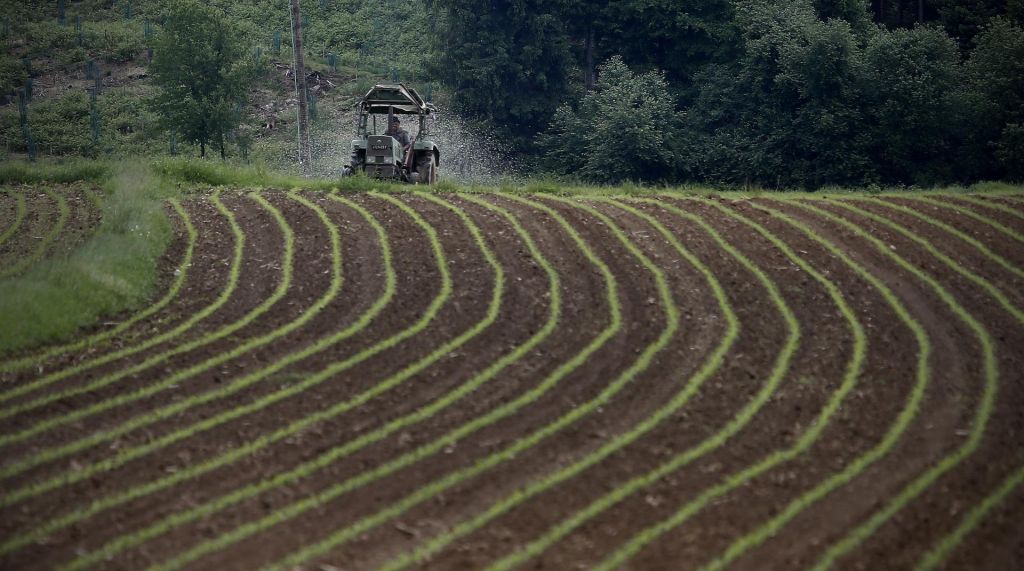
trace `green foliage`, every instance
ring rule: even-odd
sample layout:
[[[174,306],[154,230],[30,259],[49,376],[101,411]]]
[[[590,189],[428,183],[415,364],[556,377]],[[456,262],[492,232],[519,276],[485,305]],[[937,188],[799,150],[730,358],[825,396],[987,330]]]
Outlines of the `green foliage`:
[[[21,60],[13,57],[6,53],[0,53],[0,97],[11,95],[22,88],[28,76],[27,71]]]
[[[577,174],[588,180],[604,183],[614,183],[629,180],[657,180],[670,176],[674,165],[673,138],[678,122],[664,73],[652,72],[637,74],[631,71],[619,56],[615,56],[599,67],[596,88],[584,96],[576,112],[566,104],[559,108],[549,129],[538,140],[545,152],[545,166],[551,171],[563,174]]]
[[[1024,28],[998,17],[978,38],[977,45],[966,65],[969,110],[968,124],[972,131],[973,157],[981,156],[978,178],[999,178],[1008,177],[1014,180],[1024,180],[1024,137],[1022,133],[1024,122]],[[995,150],[991,156],[986,153],[989,148]]]
[[[856,37],[848,22],[841,20],[820,21],[808,2],[795,1],[781,2],[750,2],[742,8],[737,18],[744,34],[744,53],[733,65],[708,67],[698,78],[698,98],[688,112],[684,133],[686,144],[685,160],[690,177],[722,183],[779,187],[818,187],[827,183],[854,185],[870,182],[874,175],[867,153],[868,134],[863,131],[862,88],[863,64]]]
[[[487,120],[492,128],[522,145],[545,125],[568,90],[567,73],[571,60],[567,39],[562,29],[560,15],[549,2],[530,0],[513,3],[494,3],[487,0],[462,1],[439,0],[433,5],[444,14],[447,27],[437,35],[440,58],[434,72],[453,89],[453,103],[460,112]]]
[[[28,119],[33,139],[40,150],[51,155],[65,155],[92,156],[95,152],[90,134],[89,117],[89,99],[84,91],[77,90],[68,92],[60,97],[34,102],[28,106]],[[0,113],[0,132],[11,148],[18,152],[28,152],[19,122],[16,110],[8,109]]]
[[[144,32],[137,22],[115,21],[101,21],[99,22],[84,22],[82,28],[84,47],[91,55],[112,63],[121,63],[133,60],[145,49],[145,43]]]
[[[93,236],[80,248],[66,258],[56,258],[39,263],[25,274],[0,281],[0,320],[12,326],[0,328],[0,354],[71,336],[79,328],[96,322],[101,316],[136,307],[146,299],[156,285],[157,260],[170,242],[171,228],[161,201],[170,191],[154,182],[141,167],[121,171],[106,184],[108,197],[103,201],[104,220]],[[67,165],[32,167],[22,164],[0,166],[0,182],[38,182],[105,178],[109,171],[106,165],[94,163],[73,163]]]
[[[912,182],[919,185],[930,185],[941,181],[956,180],[957,174],[948,158],[955,154],[954,128],[962,115],[958,94],[961,77],[957,44],[938,28],[917,27],[912,29],[874,30],[864,51],[865,70],[864,88],[872,137],[872,158],[883,182]]]
[[[249,81],[256,75],[257,69],[237,30],[216,10],[193,0],[176,0],[170,4],[164,27],[156,41],[154,58],[150,68],[155,84],[162,90],[153,100],[153,107],[160,116],[164,127],[180,135],[182,139],[200,144],[200,156],[205,156],[207,143],[212,143],[220,152],[222,158],[226,157],[226,141],[241,119],[236,111],[237,105],[246,100]]]

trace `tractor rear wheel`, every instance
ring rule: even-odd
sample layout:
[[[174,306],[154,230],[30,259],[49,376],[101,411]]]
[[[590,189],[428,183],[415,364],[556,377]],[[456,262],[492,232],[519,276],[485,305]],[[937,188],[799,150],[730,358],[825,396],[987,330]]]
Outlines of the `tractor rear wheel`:
[[[418,159],[416,169],[419,174],[419,183],[431,185],[435,184],[437,180],[437,168],[435,156],[431,153],[427,153]]]

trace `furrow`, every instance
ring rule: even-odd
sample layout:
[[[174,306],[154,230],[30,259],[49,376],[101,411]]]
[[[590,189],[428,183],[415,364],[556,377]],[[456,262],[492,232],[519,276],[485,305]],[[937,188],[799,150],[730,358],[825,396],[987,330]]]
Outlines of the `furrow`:
[[[64,229],[70,215],[70,210],[66,200],[61,193],[47,189],[43,189],[44,193],[57,201],[58,219],[43,238],[35,250],[27,257],[7,268],[0,268],[0,279],[21,273],[44,257],[52,244]],[[1,398],[4,393],[0,393]]]
[[[442,281],[438,293],[423,316],[409,328],[378,343],[343,361],[337,362],[297,384],[248,405],[230,410],[204,423],[203,430],[260,409],[278,400],[300,393],[312,386],[323,382],[389,348],[420,333],[432,321],[451,295],[452,282],[444,253],[436,232],[417,212],[403,202],[387,196],[371,193],[375,196],[396,206],[409,216],[428,236]],[[300,477],[316,469],[310,462],[294,470],[280,474],[271,479],[236,490],[230,494],[186,512],[180,512],[135,533],[115,539],[96,551],[73,561],[67,569],[80,569],[199,518],[210,514],[243,500],[251,495]],[[404,380],[420,370],[414,366],[378,384],[353,399],[334,405],[329,409],[291,423],[286,427],[183,472],[183,476],[163,485],[161,481],[141,487],[130,499],[164,488],[183,479],[196,477],[286,438],[327,419],[353,409]],[[368,325],[380,310],[389,303],[394,294],[396,279],[392,266],[387,234],[377,221],[361,206],[336,196],[330,198],[356,209],[374,226],[385,254],[388,286],[384,295],[357,323],[322,343],[321,349],[357,333]],[[450,351],[432,353],[434,361]]]
[[[268,444],[269,440],[261,439],[169,476],[94,501],[87,507],[48,521],[45,525],[25,533],[9,538],[0,545],[0,555],[8,553],[63,528],[115,507],[186,481],[225,465]],[[331,241],[332,280],[329,289],[318,302],[317,306],[325,306],[336,297],[343,283],[340,233],[337,227],[327,216],[323,209],[295,192],[287,197],[314,211],[328,231]],[[197,427],[187,427],[145,446],[125,451],[123,456],[86,468],[90,475],[109,470],[197,432]],[[162,417],[170,417],[184,409],[200,404],[201,397],[197,396],[167,408],[167,412],[157,412]],[[384,247],[386,260],[390,260],[383,231],[365,210],[359,209],[360,215],[373,224]],[[222,417],[209,419],[198,428],[209,428],[226,420]],[[213,396],[206,396],[203,402],[224,396],[231,387],[226,387]],[[390,263],[385,263],[389,284],[394,281],[393,270]],[[58,480],[46,487],[48,489],[73,482]],[[291,355],[280,362],[291,362],[298,359]],[[264,379],[269,373],[265,371],[254,373]],[[147,417],[138,422],[150,423],[156,421]],[[312,354],[312,348],[307,348],[302,354]],[[119,434],[109,434],[106,438],[113,438]],[[128,432],[122,428],[120,432]]]
[[[731,245],[705,221],[670,204],[650,201],[676,216],[695,222],[711,235],[719,245],[758,278],[785,321],[788,331],[786,343],[776,359],[770,375],[756,395],[727,425],[696,446],[677,455],[657,468],[624,484],[560,524],[539,540],[536,553],[549,546],[576,527],[603,510],[689,464],[698,458],[722,446],[733,436],[749,424],[776,391],[789,370],[790,362],[800,343],[801,329],[795,315],[783,298],[777,285],[755,264]],[[704,494],[669,518],[636,534],[624,545],[600,562],[595,569],[611,569],[622,565],[645,546],[679,525],[708,502],[726,491],[719,486]],[[777,247],[789,255],[783,244],[768,233],[761,232]],[[711,205],[732,216],[729,210],[711,201]],[[508,569],[512,566],[500,561],[497,568]],[[860,359],[855,358],[850,362],[859,369]],[[794,259],[804,270],[806,264]],[[759,232],[764,229],[754,226]]]
[[[44,388],[67,378],[116,360],[124,358],[175,338],[179,336],[224,306],[237,289],[245,242],[245,237],[233,213],[225,207],[219,198],[219,191],[216,191],[211,199],[217,209],[229,222],[235,241],[235,245],[227,283],[218,298],[172,330],[151,338],[146,341],[89,360],[55,372],[0,394],[0,403],[7,401],[33,391]],[[145,368],[139,364],[98,379],[100,382],[113,378],[112,382]],[[198,345],[210,336],[205,336],[190,344]],[[6,477],[6,473],[0,469],[0,478]],[[144,363],[154,363],[158,362],[151,358]],[[10,409],[5,409],[0,414],[0,418],[5,417],[3,413]],[[0,437],[0,446],[4,445],[4,441]]]
[[[927,571],[940,567],[961,542],[979,525],[983,522],[987,515],[1000,504],[1024,483],[1024,467],[1021,467],[1005,479],[1000,486],[969,511],[954,530],[942,538],[933,549],[923,556],[915,567],[915,571]]]
[[[719,307],[727,321],[727,330],[715,348],[697,371],[682,384],[682,390],[666,405],[635,427],[579,461],[521,489],[514,495],[502,499],[474,518],[464,522],[426,544],[383,565],[381,569],[394,570],[423,562],[458,539],[467,535],[529,499],[575,476],[641,437],[685,405],[707,379],[719,368],[739,333],[740,326],[721,286],[712,273],[670,233],[652,217],[623,203],[617,206],[648,222],[666,239],[679,254],[703,276],[714,293]],[[574,527],[562,525],[543,537],[494,565],[492,569],[507,569],[518,565],[558,539]],[[671,338],[678,326],[678,311],[675,307],[667,282],[658,270],[659,291],[669,316],[669,325],[655,346],[659,349]],[[589,207],[582,206],[585,211],[596,217],[610,227],[615,227],[608,217]],[[582,523],[583,517],[569,518]],[[629,249],[638,253],[635,244]],[[587,515],[597,512],[588,508]],[[611,505],[607,501],[597,503]]]
[[[1000,223],[969,208],[966,208],[961,205],[921,196],[912,196],[907,199],[914,202],[932,205],[941,209],[954,212],[957,214],[966,216],[994,229],[1000,233],[1020,243],[1024,243],[1024,235]],[[973,201],[967,201],[973,204],[978,204]],[[966,197],[956,197],[955,198],[963,199]]]
[[[210,359],[179,372],[156,383],[103,400],[87,407],[42,421],[20,432],[0,437],[0,446],[21,442],[36,434],[83,419],[164,391],[203,371],[242,355],[277,338],[315,316],[315,311],[308,310],[301,318]],[[282,277],[273,294],[242,318],[211,334],[164,353],[151,357],[141,364],[126,370],[136,372],[165,361],[170,357],[226,337],[248,326],[282,299],[291,285],[294,267],[294,234],[280,211],[256,193],[252,198],[271,214],[284,236],[285,246]],[[102,432],[54,449],[46,449],[25,460],[5,467],[0,472],[0,477],[9,477],[32,466],[59,458],[71,452],[94,444],[93,439],[107,440],[109,434],[126,432],[123,427],[138,422],[150,423],[161,417],[159,412],[141,416],[107,432]],[[10,408],[9,411],[22,412],[54,401],[101,388],[123,378],[125,370],[114,375],[101,378],[84,386],[66,390]],[[7,506],[20,493],[14,492],[0,499],[0,506]],[[172,406],[188,405],[190,398]],[[11,415],[5,411],[0,418]]]
[[[158,409],[135,417],[113,428],[55,448],[46,449],[37,453],[27,462],[14,465],[22,471],[119,437],[205,403],[231,395],[261,380],[291,364],[322,349],[333,339],[338,340],[356,333],[376,315],[372,310],[362,320],[342,333],[275,361],[273,365],[257,370],[218,389],[194,395]],[[17,490],[0,499],[0,506],[5,506],[113,469],[174,443],[254,411],[295,392],[293,387],[251,403],[202,420],[198,423],[159,437],[140,446],[123,449],[114,457],[84,466],[78,471],[35,483]],[[335,299],[342,285],[340,239],[337,229],[319,207],[296,194],[288,194],[289,198],[314,211],[331,234],[332,266],[331,283],[326,292],[298,318],[233,350],[179,372],[158,384],[124,397],[141,398],[164,387],[172,386],[203,371],[269,343],[286,335],[306,324]],[[262,197],[256,196],[258,202],[272,208]],[[130,499],[144,494],[126,494]],[[290,267],[290,259],[286,256],[286,267]],[[377,305],[378,310],[385,305],[386,301]],[[168,480],[180,477],[181,472]]]
[[[937,227],[950,234],[966,242],[1001,267],[1024,280],[1024,270],[1016,266],[994,252],[989,248],[976,239],[957,229],[952,226],[910,208],[889,201],[885,201],[873,198],[866,198],[862,199],[851,199],[855,201],[874,204],[909,215]],[[927,242],[919,238],[915,241],[923,245]],[[948,265],[949,258],[943,256],[942,260]],[[910,232],[900,232],[907,236]],[[845,201],[839,204],[845,205]],[[865,212],[861,208],[859,212]]]
[[[954,297],[933,277],[891,251],[883,242],[849,221],[819,208],[805,203],[799,203],[800,207],[821,217],[841,225],[869,242],[880,252],[929,286],[971,331],[978,339],[982,347],[984,386],[980,404],[972,421],[972,425],[965,443],[915,479],[896,496],[890,499],[883,508],[879,510],[826,551],[813,567],[817,571],[830,568],[841,558],[856,548],[903,507],[926,489],[938,478],[955,467],[978,447],[993,409],[998,387],[998,373],[994,347],[990,335],[983,325],[960,305]],[[957,264],[951,268],[965,277],[970,278],[971,274]]]
[[[135,314],[112,329],[94,334],[77,341],[63,345],[49,348],[39,353],[22,358],[0,363],[0,372],[9,372],[31,367],[53,357],[97,345],[122,333],[141,321],[153,315],[171,303],[178,295],[187,276],[198,237],[196,230],[188,214],[177,199],[170,199],[169,203],[184,225],[187,236],[186,250],[182,259],[175,272],[176,276],[167,293],[158,301],[144,310]]]
[[[990,200],[986,200],[970,195],[959,194],[954,197],[955,199],[994,210],[1014,217],[1019,219],[1024,220],[1024,212],[1010,207],[1004,204]]]
[[[18,231],[24,220],[27,212],[26,201],[23,193],[12,190],[8,191],[15,196],[16,204],[16,210],[15,219],[9,227],[0,234],[0,245],[2,245]]]
[[[580,365],[621,329],[621,309],[618,302],[618,286],[609,269],[592,251],[575,230],[559,215],[547,206],[516,197],[510,199],[546,213],[562,227],[584,254],[590,263],[598,268],[604,279],[606,287],[606,296],[611,314],[611,323],[579,353],[570,360],[563,363],[539,385],[515,400],[469,422],[435,440],[369,471],[343,481],[315,494],[283,508],[259,520],[245,524],[212,540],[207,541],[172,559],[154,567],[154,569],[173,569],[178,568],[207,554],[226,547],[272,526],[293,518],[315,507],[375,481],[437,453],[452,443],[465,437],[510,415],[539,398]],[[304,558],[315,556],[308,549],[323,548],[325,544],[319,543],[298,554]]]
[[[1024,322],[1024,311],[1010,302],[1005,293],[981,276],[962,268],[961,264],[936,248],[933,244],[890,219],[842,201],[837,201],[833,203],[846,210],[874,221],[904,236],[920,246],[948,267],[974,283],[988,293],[992,298],[1018,321]],[[1018,272],[1020,270],[969,236],[950,226],[905,208],[881,201],[877,203],[908,214],[914,214],[917,218],[934,225],[968,243],[990,259],[997,262],[1000,266],[1012,268]]]

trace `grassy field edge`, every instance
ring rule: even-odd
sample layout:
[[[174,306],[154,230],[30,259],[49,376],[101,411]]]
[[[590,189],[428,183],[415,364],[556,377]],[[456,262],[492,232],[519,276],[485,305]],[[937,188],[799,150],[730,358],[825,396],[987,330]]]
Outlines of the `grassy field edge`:
[[[105,195],[102,202],[103,218],[95,233],[79,248],[69,255],[42,260],[23,274],[0,280],[0,321],[6,325],[0,329],[0,355],[6,356],[49,342],[67,339],[81,328],[94,324],[102,317],[137,308],[152,294],[156,284],[158,261],[169,245],[173,234],[171,222],[164,208],[164,199],[175,196],[174,187],[159,178],[146,166],[138,164],[114,166],[103,163],[82,161],[69,163],[33,166],[20,163],[0,164],[0,184],[45,184],[86,180],[102,185]]]

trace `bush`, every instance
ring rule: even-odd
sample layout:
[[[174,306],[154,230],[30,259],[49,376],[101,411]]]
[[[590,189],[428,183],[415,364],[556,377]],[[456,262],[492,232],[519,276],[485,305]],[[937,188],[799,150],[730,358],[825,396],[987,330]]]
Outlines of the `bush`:
[[[588,180],[603,183],[614,183],[630,180],[661,180],[672,175],[674,164],[675,131],[678,123],[673,102],[663,72],[636,74],[630,70],[619,56],[614,56],[599,67],[596,88],[584,96],[576,112],[566,105],[558,109],[548,130],[537,139],[545,154],[545,167],[558,174],[577,174]]]
[[[146,47],[143,35],[143,25],[140,21],[132,20],[121,21],[83,22],[83,33],[85,48],[96,57],[112,63],[121,63],[133,60]]]

